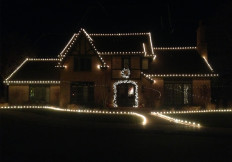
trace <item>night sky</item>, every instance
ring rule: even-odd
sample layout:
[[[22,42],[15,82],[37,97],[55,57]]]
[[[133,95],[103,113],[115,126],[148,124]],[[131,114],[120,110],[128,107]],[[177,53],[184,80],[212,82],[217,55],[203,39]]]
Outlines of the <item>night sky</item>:
[[[228,1],[224,0],[214,2],[209,0],[205,1],[200,0],[176,1],[165,0],[163,1],[138,1],[134,0],[116,1],[90,0],[80,1],[79,0],[73,1],[68,0],[58,1],[54,1],[50,0],[46,1],[36,0],[31,1],[27,0],[1,0],[1,54],[6,55],[13,53],[20,55],[25,55],[41,57],[50,56],[56,56],[63,48],[74,32],[78,32],[81,27],[86,29],[87,32],[92,33],[135,32],[152,32],[154,46],[196,46],[196,31],[199,20],[214,16],[218,11],[222,10]]]

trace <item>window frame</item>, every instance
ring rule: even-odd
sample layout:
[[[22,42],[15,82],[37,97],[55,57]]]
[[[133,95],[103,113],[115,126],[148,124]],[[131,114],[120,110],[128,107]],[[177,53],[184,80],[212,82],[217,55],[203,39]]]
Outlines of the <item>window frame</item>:
[[[28,95],[29,99],[30,104],[31,103],[34,103],[41,102],[37,100],[39,99],[36,100],[31,98],[31,89],[32,87],[37,88],[45,88],[45,94],[46,92],[45,101],[46,104],[50,103],[50,85],[44,85],[36,84],[32,84],[30,85],[29,86],[29,97]],[[48,93],[47,95],[47,91],[48,89]],[[47,97],[49,98],[46,98]]]
[[[164,81],[164,105],[167,106],[183,106],[192,105],[193,103],[193,86],[192,81]],[[186,105],[185,102],[185,95],[184,88],[187,84],[190,88],[190,93],[191,94],[187,95],[188,99],[188,103]],[[178,93],[178,90],[176,91],[173,90],[174,85],[175,86],[180,86],[180,89],[181,93]],[[168,85],[171,86],[172,89],[171,90],[167,90],[167,87]],[[178,101],[178,97],[181,97],[180,101],[179,99]],[[178,103],[179,102],[181,103]]]

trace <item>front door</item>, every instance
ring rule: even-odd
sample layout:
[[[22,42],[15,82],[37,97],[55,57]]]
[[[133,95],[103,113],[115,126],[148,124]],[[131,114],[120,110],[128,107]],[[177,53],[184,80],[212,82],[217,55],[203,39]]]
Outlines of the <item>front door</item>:
[[[86,106],[90,106],[94,104],[94,83],[92,82],[73,82],[71,85],[70,104],[74,104]]]
[[[120,107],[133,107],[135,104],[135,85],[128,83],[124,83],[117,85],[117,105]]]

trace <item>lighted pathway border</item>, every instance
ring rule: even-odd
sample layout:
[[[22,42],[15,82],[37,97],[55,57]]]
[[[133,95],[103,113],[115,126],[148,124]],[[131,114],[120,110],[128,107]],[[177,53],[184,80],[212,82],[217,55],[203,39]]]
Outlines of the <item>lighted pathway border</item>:
[[[146,125],[147,124],[147,120],[145,116],[141,114],[134,112],[119,111],[115,111],[99,110],[77,110],[65,109],[56,107],[48,106],[2,106],[4,107],[0,107],[0,109],[48,109],[57,111],[72,112],[81,113],[98,114],[111,114],[124,115],[122,114],[127,115],[125,114],[129,115],[133,115],[137,117],[142,118],[143,122],[142,121],[142,125]]]
[[[168,111],[160,112],[162,111],[158,112],[150,112],[153,113],[168,114],[182,114],[197,113],[206,113],[221,112],[232,112],[232,109],[219,109],[215,110],[199,110],[185,111]]]
[[[163,114],[183,114],[200,113],[207,113],[224,112],[232,112],[232,109],[219,109],[217,110],[202,110],[186,111],[172,111],[156,112],[151,112],[151,114],[164,119],[168,120],[172,122],[174,122],[178,124],[182,124],[195,127],[200,127],[202,126],[198,123],[188,121],[170,117],[166,115]]]
[[[200,128],[202,126],[198,123],[192,122],[185,120],[183,120],[175,118],[170,117],[166,115],[160,114],[162,113],[151,112],[152,115],[156,116],[169,121],[172,122],[174,122],[178,124],[181,124],[189,126],[196,127]]]

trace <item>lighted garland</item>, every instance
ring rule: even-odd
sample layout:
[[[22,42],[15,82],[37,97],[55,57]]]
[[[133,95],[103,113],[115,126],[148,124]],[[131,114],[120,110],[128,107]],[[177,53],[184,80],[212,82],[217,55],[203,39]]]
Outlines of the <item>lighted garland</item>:
[[[135,85],[135,105],[132,106],[134,107],[138,107],[138,86],[136,82],[131,80],[120,80],[118,81],[113,84],[114,96],[113,101],[113,105],[114,107],[118,107],[117,102],[117,85],[125,83],[130,83],[134,85]]]
[[[130,76],[130,70],[125,68],[121,71],[121,76],[124,78],[128,79]]]

